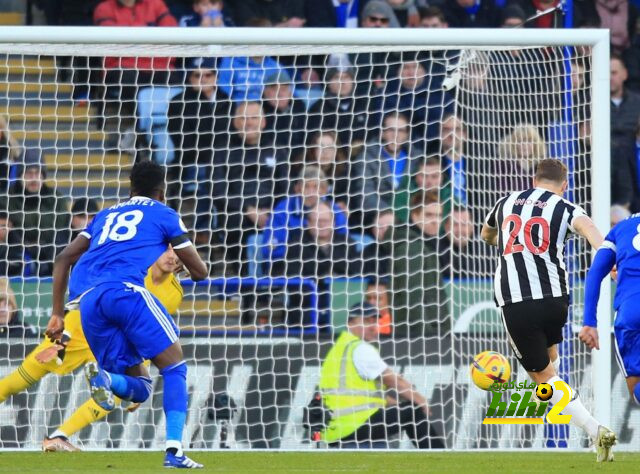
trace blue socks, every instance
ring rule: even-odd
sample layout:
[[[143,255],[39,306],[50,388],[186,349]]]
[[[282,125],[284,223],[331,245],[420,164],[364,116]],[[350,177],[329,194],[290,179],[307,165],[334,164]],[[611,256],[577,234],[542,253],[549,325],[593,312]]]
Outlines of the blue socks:
[[[640,383],[637,383],[634,388],[633,395],[634,393],[634,397],[633,397],[636,404],[640,405]]]
[[[186,419],[188,400],[188,395],[186,381],[187,368],[185,362],[183,361],[173,366],[166,367],[160,371],[164,381],[163,396],[163,404],[166,420],[166,432],[167,448],[174,447],[178,450],[178,455],[181,455],[181,449],[182,435]]]
[[[119,374],[108,373],[111,383],[111,389],[113,393],[121,399],[137,403],[141,403],[147,400],[151,394],[152,386],[151,378],[141,377],[136,377]]]

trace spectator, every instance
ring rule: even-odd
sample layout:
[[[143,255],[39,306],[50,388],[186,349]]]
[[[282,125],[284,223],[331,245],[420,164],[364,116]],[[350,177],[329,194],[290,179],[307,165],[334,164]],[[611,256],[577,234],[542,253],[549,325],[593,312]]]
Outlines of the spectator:
[[[444,217],[448,216],[452,204],[451,189],[451,183],[445,179],[445,175],[443,172],[440,158],[436,155],[430,155],[425,157],[421,157],[414,169],[414,173],[408,190],[404,189],[395,194],[395,210],[396,218],[399,222],[406,223],[409,219],[409,213],[414,209],[414,205],[410,204],[413,194],[419,191],[426,193],[434,193],[442,206],[441,212]]]
[[[232,100],[237,102],[248,101],[260,101],[262,98],[265,79],[279,73],[283,70],[282,66],[273,58],[266,56],[257,56],[249,57],[235,56],[221,58],[218,70],[218,87],[224,91]]]
[[[378,333],[382,336],[389,336],[392,334],[393,326],[393,322],[389,297],[389,282],[385,279],[381,279],[375,278],[368,282],[365,292],[365,301],[374,307],[378,309]]]
[[[640,114],[640,96],[625,89],[625,85],[628,75],[626,68],[620,56],[612,55],[610,62],[610,78],[611,110],[611,137],[613,142],[618,142],[625,141],[631,138],[635,132]]]
[[[523,9],[526,18],[531,18],[540,12],[548,10],[552,8],[556,9],[545,15],[526,23],[526,27],[539,28],[563,28],[565,23],[564,14],[560,4],[562,0],[517,0],[517,4]],[[573,14],[572,23],[573,27],[578,28],[589,26],[599,27],[599,19],[593,3],[589,1],[573,1]]]
[[[618,204],[613,204],[610,209],[610,226],[613,227],[623,220],[630,216],[631,212],[626,208]]]
[[[523,26],[526,19],[526,16],[522,7],[517,4],[510,4],[505,7],[502,11],[502,21],[501,26],[504,28],[517,28]]]
[[[60,252],[82,232],[88,225],[93,218],[99,211],[99,207],[97,203],[94,199],[86,198],[78,198],[73,203],[71,210],[70,228],[59,231],[56,236],[56,243],[57,249],[56,254]]]
[[[389,64],[393,63],[397,57],[395,53],[381,52],[359,53],[350,56],[350,63],[356,67],[355,79],[357,95],[367,97],[374,103],[381,102],[382,89],[389,73]],[[369,0],[363,9],[361,16],[361,28],[396,28],[401,27],[390,5],[382,0]]]
[[[20,158],[22,151],[19,143],[11,134],[7,118],[0,114],[0,196],[5,196],[8,189],[11,176],[11,168]]]
[[[611,202],[614,206],[618,205],[635,212],[640,212],[640,185],[637,172],[637,152],[639,147],[635,138],[615,142],[611,142],[611,163],[610,167],[611,179]]]
[[[365,224],[370,223],[378,212],[393,209],[395,193],[408,189],[411,174],[410,172],[422,151],[413,146],[410,140],[408,121],[404,114],[397,112],[391,112],[386,115],[383,121],[383,127],[380,144],[371,143],[366,146],[362,153],[352,165],[351,172],[352,185],[355,192],[351,197],[351,213],[362,212]]]
[[[273,211],[263,232],[263,241],[268,245],[265,249],[265,257],[270,261],[285,258],[287,244],[290,240],[290,236],[298,234],[308,226],[308,213],[317,206],[318,202],[323,202],[329,205],[332,209],[335,221],[332,226],[338,234],[347,234],[347,217],[344,211],[334,203],[327,194],[328,184],[323,171],[317,166],[310,165],[303,168],[293,187],[294,194],[286,197],[276,203]]]
[[[186,27],[215,27],[234,26],[232,20],[225,15],[224,4],[223,0],[192,0],[192,11],[183,15],[179,19],[179,26]]]
[[[21,178],[9,188],[8,211],[16,228],[20,230],[21,240],[25,247],[26,254],[32,261],[33,274],[41,276],[47,276],[51,275],[55,250],[55,241],[57,232],[68,227],[69,218],[67,200],[57,195],[44,181],[46,174],[38,153],[29,149],[25,154],[23,172]]]
[[[396,372],[383,361],[377,348],[371,344],[378,341],[378,308],[367,303],[359,303],[350,309],[347,324],[347,331],[343,332],[328,353],[322,364],[319,387],[324,405],[330,410],[334,410],[334,414],[322,436],[331,448],[367,448],[376,447],[389,448],[388,441],[403,430],[418,449],[444,448],[443,442],[428,421],[429,411],[427,399],[414,389],[413,385]],[[348,390],[356,386],[360,392],[365,391],[366,395],[355,396]],[[392,390],[393,394],[386,394],[385,390]],[[346,386],[348,393],[341,393]]]
[[[503,193],[510,193],[520,190],[530,188],[535,172],[535,167],[539,161],[547,158],[546,144],[534,126],[523,123],[516,126],[511,133],[503,138],[498,148],[498,153],[500,160],[498,178],[498,190]]]
[[[233,19],[236,25],[241,26],[252,26],[250,20],[257,18],[263,18],[267,19],[276,27],[301,27],[305,25],[306,21],[305,15],[304,2],[300,0],[243,0],[234,2],[233,1],[231,10]]]
[[[22,275],[23,267],[23,251],[21,243],[14,230],[13,224],[8,215],[5,211],[0,211],[0,277],[9,277]]]
[[[337,133],[339,141],[354,147],[361,145],[367,137],[368,119],[368,97],[356,97],[354,79],[354,72],[350,69],[329,68],[326,73],[325,78],[327,90],[324,97],[317,101],[309,111],[309,121],[307,127],[308,131],[323,130],[333,130]]]
[[[599,27],[610,30],[610,40],[613,51],[619,54],[630,46],[632,37],[634,33],[638,16],[637,8],[627,0],[595,0],[595,7],[599,20]]]
[[[213,159],[212,153],[214,148],[223,148],[227,145],[231,108],[231,101],[224,91],[216,85],[215,59],[210,58],[196,58],[191,62],[187,78],[188,83],[184,91],[173,98],[168,109],[168,131],[176,151],[175,165],[171,163],[168,168],[168,178],[173,184],[168,196],[179,195],[192,198],[196,190],[197,166],[210,166]]]
[[[377,244],[365,247],[368,257],[373,251],[380,267],[375,271],[379,275],[391,275],[391,306],[394,319],[394,336],[402,338],[411,338],[435,336],[443,337],[450,329],[450,321],[436,253],[426,251],[420,235],[405,224],[395,223],[393,214],[389,212],[379,213],[373,232]]]
[[[631,45],[622,54],[626,68],[628,71],[628,78],[625,84],[625,87],[635,92],[640,92],[640,21],[636,21],[634,32],[631,41]]]
[[[347,212],[349,205],[351,193],[350,164],[345,152],[345,148],[338,143],[336,133],[332,131],[321,131],[311,135],[307,142],[305,158],[305,165],[316,165],[320,167],[328,181],[328,193],[332,196],[334,203],[338,205],[343,211]]]
[[[273,267],[275,275],[286,275],[292,277],[310,278],[316,280],[319,312],[319,326],[324,329],[330,328],[331,289],[330,284],[325,279],[329,277],[362,276],[364,271],[362,256],[355,243],[350,240],[347,232],[339,232],[335,225],[336,219],[330,204],[320,200],[308,212],[307,224],[303,230],[299,229],[297,235],[290,235],[286,253],[286,261],[282,263],[276,263]],[[309,292],[301,287],[297,292],[292,292],[289,297],[288,327],[309,323],[295,308],[310,308],[309,303],[300,300],[300,295]]]
[[[294,155],[305,142],[306,106],[303,100],[294,98],[291,76],[283,70],[277,72],[272,72],[265,77],[263,93],[263,107],[266,119],[266,131],[272,135],[277,147],[291,149]]]
[[[418,142],[420,147],[425,147],[426,141],[437,137],[437,125],[442,117],[442,112],[445,105],[443,92],[438,85],[439,80],[437,71],[430,70],[428,75],[425,69],[425,63],[417,60],[415,54],[405,54],[403,61],[398,68],[398,78],[388,81],[384,94],[386,98],[384,104],[384,111],[399,111],[408,117],[411,127],[411,136],[414,141]],[[426,64],[432,66],[431,61],[426,61]]]
[[[398,20],[401,27],[415,27],[420,25],[420,16],[414,0],[387,0],[387,2],[391,7]]]
[[[307,20],[305,26],[310,27],[330,27],[353,28],[358,27],[358,20],[362,7],[366,2],[366,0],[305,0],[305,17]]]
[[[0,280],[0,337],[24,338],[29,337],[38,337],[39,333],[35,327],[27,323],[22,321],[20,315],[14,293],[7,278],[1,277]]]
[[[214,151],[212,199],[218,216],[218,228],[222,230],[227,252],[226,258],[230,263],[237,262],[241,256],[242,244],[249,233],[262,229],[267,224],[274,200],[278,200],[286,195],[288,190],[288,174],[286,158],[278,151],[270,146],[262,146],[262,137],[266,124],[261,105],[256,102],[241,102],[235,106],[232,122],[233,130],[228,147]],[[200,208],[197,213],[202,216],[212,215],[208,199],[199,199]]]
[[[439,254],[441,247],[441,230],[443,218],[442,204],[439,202],[437,193],[432,191],[428,192],[420,191],[416,191],[411,198],[410,223],[411,227],[417,235],[422,236],[422,241],[424,244],[424,251],[431,252]]]
[[[362,11],[360,19],[360,26],[364,28],[371,28],[388,27],[397,28],[401,26],[393,10],[389,4],[383,0],[369,0]]]
[[[121,118],[128,115],[135,117],[135,105],[138,88],[153,84],[166,85],[170,79],[170,72],[173,68],[174,59],[165,57],[105,57],[104,62],[105,75],[104,79],[106,100],[115,100]],[[170,13],[163,0],[103,0],[95,9],[93,18],[95,26],[136,26],[151,27],[155,26],[166,27],[177,26],[176,20]],[[99,103],[99,117],[104,115],[104,103]],[[123,112],[122,108],[127,109]]]
[[[494,28],[499,26],[501,17],[500,10],[497,6],[494,0],[451,0],[446,2],[442,6],[442,10],[449,26],[455,28],[469,27],[484,28]]]
[[[465,151],[466,133],[464,125],[460,119],[454,115],[448,115],[444,120],[441,126],[440,140],[443,159],[443,165],[446,177],[452,184],[452,194],[454,199],[459,203],[463,205],[469,204],[468,199],[468,171],[467,173],[468,162],[465,156]]]
[[[465,208],[454,206],[450,215],[444,222],[444,231],[440,256],[440,264],[445,276],[451,276],[455,278],[489,278],[493,276],[495,271],[495,256],[491,255],[487,246],[476,237],[471,213]]]
[[[422,7],[419,9],[420,19],[420,26],[424,28],[448,28],[448,24],[446,20],[445,16],[441,9],[437,6],[431,6],[427,7]]]

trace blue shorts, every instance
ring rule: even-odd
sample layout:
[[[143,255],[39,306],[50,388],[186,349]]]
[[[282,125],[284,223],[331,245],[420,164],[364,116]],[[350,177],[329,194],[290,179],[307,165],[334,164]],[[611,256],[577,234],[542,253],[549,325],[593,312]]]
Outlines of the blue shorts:
[[[152,359],[178,340],[179,331],[171,317],[163,306],[146,288],[129,283],[101,284],[84,295],[80,302],[81,321],[86,339],[100,367],[112,373],[124,373],[127,368],[138,365],[145,359]]]
[[[621,370],[625,377],[636,376],[640,376],[640,330],[617,327],[614,330],[615,337],[614,341],[616,358]]]

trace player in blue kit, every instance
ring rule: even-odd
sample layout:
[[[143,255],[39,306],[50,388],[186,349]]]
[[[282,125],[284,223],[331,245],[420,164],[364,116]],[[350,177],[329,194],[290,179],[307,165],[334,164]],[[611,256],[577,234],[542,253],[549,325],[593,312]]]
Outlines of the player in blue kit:
[[[614,307],[616,314],[614,325],[616,357],[626,380],[630,396],[640,405],[640,308],[636,300],[640,293],[640,214],[634,214],[617,224],[609,233],[597,252],[587,276],[585,294],[584,327],[580,330],[579,338],[590,348],[599,349],[596,309],[600,293],[601,282],[613,268],[617,266],[617,285],[614,301]]]
[[[138,162],[131,171],[130,199],[99,212],[87,228],[56,257],[53,273],[53,307],[46,333],[52,340],[60,340],[64,327],[64,298],[68,281],[70,305],[79,305],[84,333],[97,362],[87,364],[85,371],[93,399],[106,411],[114,408],[114,394],[122,399],[138,403],[145,401],[151,394],[151,379],[142,359],[150,359],[159,370],[163,378],[163,404],[166,420],[166,449],[164,466],[171,468],[199,468],[204,467],[185,456],[182,450],[182,434],[186,418],[188,399],[186,380],[187,371],[178,337],[179,331],[166,309],[144,286],[144,280],[149,266],[171,245],[195,282],[208,276],[206,266],[189,240],[187,230],[176,212],[164,204],[165,170],[154,162]],[[69,270],[73,264],[73,268],[69,281]]]

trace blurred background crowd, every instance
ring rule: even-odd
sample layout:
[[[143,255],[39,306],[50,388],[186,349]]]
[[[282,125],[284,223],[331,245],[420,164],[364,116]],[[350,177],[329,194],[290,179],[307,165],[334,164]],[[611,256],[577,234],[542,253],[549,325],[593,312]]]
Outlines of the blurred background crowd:
[[[448,66],[461,62],[461,51],[382,52],[322,55],[227,57],[218,58],[56,57],[55,81],[71,84],[69,100],[74,106],[92,108],[90,128],[106,132],[102,150],[160,162],[168,166],[168,203],[181,212],[201,252],[212,264],[212,276],[283,277],[295,282],[281,287],[286,326],[309,325],[310,296],[318,297],[317,325],[331,326],[328,277],[365,277],[367,299],[392,315],[394,334],[441,332],[448,323],[444,278],[491,277],[495,258],[478,240],[479,226],[491,203],[485,191],[506,192],[528,187],[536,159],[564,156],[554,146],[563,109],[571,109],[575,131],[572,153],[581,158],[573,165],[575,200],[587,206],[589,178],[579,176],[590,169],[590,138],[589,55],[577,48],[568,56],[540,48],[531,50],[488,53],[457,93],[461,106],[454,107],[455,90],[443,88]],[[209,28],[258,27],[420,28],[608,28],[611,33],[611,131],[612,223],[640,209],[640,37],[639,0],[573,0],[573,16],[567,20],[558,0],[43,0],[32,0],[27,3],[27,24]],[[60,161],[45,161],[42,148],[21,142],[12,132],[13,117],[0,117],[0,276],[50,276],[54,257],[105,203],[103,193],[65,191],[48,177]],[[244,294],[245,307],[273,306],[274,287],[268,294]],[[554,102],[563,87],[548,81],[569,75],[571,99],[562,98],[560,108]],[[485,128],[497,121],[500,131],[488,141]],[[516,103],[528,95],[535,97],[533,107]],[[298,277],[314,281],[318,288],[312,292]]]

